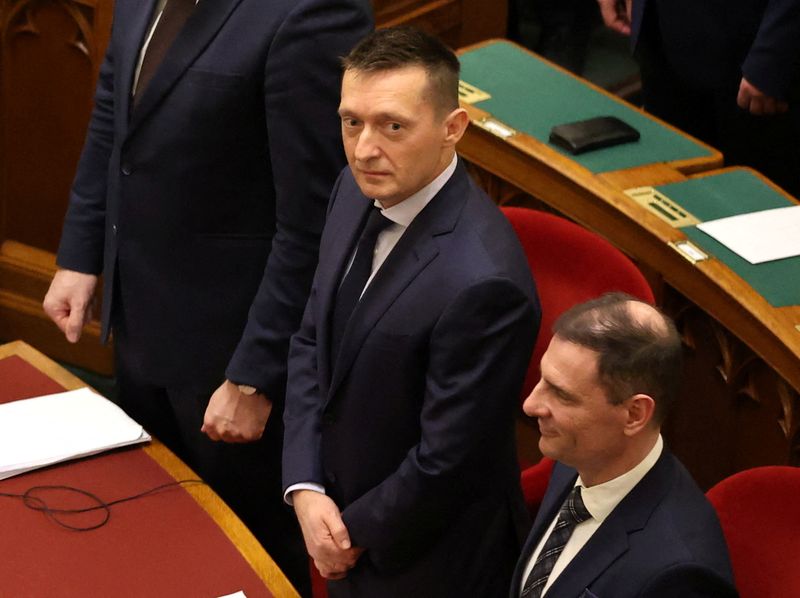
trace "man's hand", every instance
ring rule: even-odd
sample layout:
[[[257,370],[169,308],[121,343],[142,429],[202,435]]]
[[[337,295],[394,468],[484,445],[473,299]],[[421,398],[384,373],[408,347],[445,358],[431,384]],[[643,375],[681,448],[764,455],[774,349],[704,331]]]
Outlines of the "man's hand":
[[[749,82],[743,77],[741,81],[737,97],[737,103],[740,108],[744,110],[748,110],[752,115],[771,115],[785,113],[788,109],[788,103],[777,99],[764,93]]]
[[[226,380],[212,395],[206,410],[201,431],[213,440],[234,443],[243,443],[256,441],[261,438],[272,409],[272,403],[264,394],[258,393],[248,396],[240,392],[236,384]]]
[[[624,35],[630,35],[631,31],[631,22],[632,0],[598,0],[599,6],[604,23],[609,28]]]
[[[351,546],[349,535],[337,506],[327,495],[311,490],[300,490],[292,492],[292,500],[303,534],[308,552],[322,576],[327,579],[341,579],[346,576],[346,572],[354,566],[365,549]]]
[[[66,339],[71,343],[76,343],[80,338],[84,325],[91,320],[93,298],[98,279],[96,275],[82,273],[70,270],[59,269],[53,279],[43,302],[44,311],[65,335]]]

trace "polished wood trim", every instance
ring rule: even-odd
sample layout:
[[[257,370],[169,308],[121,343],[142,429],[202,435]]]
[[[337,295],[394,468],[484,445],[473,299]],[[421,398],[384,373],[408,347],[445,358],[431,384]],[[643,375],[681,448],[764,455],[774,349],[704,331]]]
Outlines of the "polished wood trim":
[[[184,488],[209,515],[231,541],[258,576],[275,596],[291,598],[300,596],[281,570],[248,529],[235,514],[208,485],[189,485]],[[195,473],[162,443],[155,440],[143,449],[152,458],[176,480],[199,479]]]
[[[655,174],[653,183],[675,182],[687,178],[682,173],[663,165],[648,170],[636,169],[628,177],[624,171],[595,176],[579,165],[552,150],[532,152],[526,146],[535,140],[504,141],[475,126],[470,126],[458,146],[459,153],[470,162],[530,194],[561,213],[603,236],[639,262],[663,274],[664,280],[690,299],[749,346],[796,389],[800,392],[800,332],[794,327],[800,323],[800,307],[774,308],[748,284],[716,258],[692,265],[667,244],[686,239],[685,235],[653,215],[624,194],[624,189],[645,184],[649,173]],[[798,201],[775,188],[791,201]]]
[[[69,343],[62,333],[43,311],[42,302],[56,269],[55,255],[39,248],[8,239],[0,242],[0,339],[20,339],[41,348],[48,354],[60,360],[109,376],[114,372],[112,346],[100,343],[100,322],[96,319],[91,320],[84,329],[79,342],[75,344]],[[95,315],[100,314],[100,282],[95,299]]]
[[[253,570],[275,596],[291,598],[300,596],[269,555],[251,533],[223,501],[208,485],[188,485],[184,488],[208,514],[231,541]],[[0,359],[14,355],[19,356],[41,372],[67,389],[71,390],[87,386],[84,382],[23,341],[15,341],[0,346]],[[142,449],[176,480],[199,479],[197,475],[164,445],[156,439]]]

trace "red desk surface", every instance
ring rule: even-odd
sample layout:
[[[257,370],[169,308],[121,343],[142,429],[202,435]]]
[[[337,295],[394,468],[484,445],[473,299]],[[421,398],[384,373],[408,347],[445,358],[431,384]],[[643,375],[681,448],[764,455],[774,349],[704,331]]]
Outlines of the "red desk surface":
[[[249,598],[272,596],[260,578],[208,513],[183,488],[171,488],[158,494],[113,506],[110,519],[104,527],[88,532],[71,531],[58,526],[41,513],[28,509],[17,499],[0,497],[0,597],[90,597],[94,596],[133,597],[214,597],[243,590]],[[36,485],[69,485],[89,491],[108,502],[175,480],[141,448],[130,448],[50,467],[0,481],[0,492],[21,493]],[[0,403],[65,390],[17,355],[0,359]],[[61,507],[78,507],[75,496],[56,497]],[[80,521],[93,521],[98,516],[86,514]]]

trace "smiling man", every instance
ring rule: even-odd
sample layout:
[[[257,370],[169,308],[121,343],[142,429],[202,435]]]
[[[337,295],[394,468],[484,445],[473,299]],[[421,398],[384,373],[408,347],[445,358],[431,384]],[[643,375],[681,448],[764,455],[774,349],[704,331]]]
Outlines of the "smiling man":
[[[526,414],[539,419],[541,453],[558,461],[541,507],[514,574],[510,598],[647,597],[680,598],[700,596],[719,598],[736,595],[726,545],[715,513],[687,471],[664,446],[659,428],[680,384],[682,364],[680,339],[672,322],[653,307],[622,294],[611,294],[568,310],[556,323],[552,340],[541,362],[541,379],[524,404]]]
[[[457,98],[459,64],[454,54],[436,39],[410,28],[381,30],[361,42],[345,59],[340,112],[347,165],[334,187],[320,250],[320,261],[301,329],[292,339],[285,423],[284,484],[288,501],[293,503],[310,553],[323,576],[328,577],[330,596],[505,596],[523,535],[525,514],[514,443],[514,412],[540,319],[538,303],[525,256],[510,225],[489,199],[473,185],[454,150],[469,121]]]

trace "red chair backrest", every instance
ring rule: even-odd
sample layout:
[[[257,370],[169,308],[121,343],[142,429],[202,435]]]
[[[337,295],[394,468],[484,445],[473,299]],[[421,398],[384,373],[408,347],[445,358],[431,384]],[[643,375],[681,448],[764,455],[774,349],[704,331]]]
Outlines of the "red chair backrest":
[[[525,208],[503,207],[503,211],[517,233],[525,252],[536,283],[542,310],[542,322],[523,388],[523,398],[527,396],[539,380],[539,363],[551,339],[553,323],[561,313],[573,306],[611,291],[622,291],[649,303],[654,303],[653,293],[645,278],[629,258],[603,238],[566,219],[548,213]]]
[[[767,466],[742,471],[721,481],[707,492],[707,497],[717,511],[728,546],[737,587],[742,598],[781,598],[800,595],[800,468],[784,466]]]

